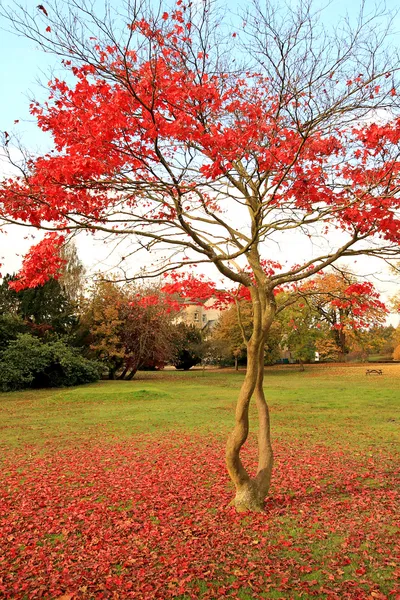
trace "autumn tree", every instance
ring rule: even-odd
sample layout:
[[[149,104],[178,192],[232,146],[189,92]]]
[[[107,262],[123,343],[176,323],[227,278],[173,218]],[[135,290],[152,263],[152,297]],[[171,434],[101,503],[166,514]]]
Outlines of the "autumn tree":
[[[222,313],[215,329],[212,334],[212,338],[217,341],[223,342],[226,344],[231,355],[234,359],[236,370],[238,367],[238,360],[245,357],[246,339],[250,336],[253,325],[252,314],[252,307],[251,302],[247,301],[232,307]]]
[[[171,312],[170,305],[164,303],[162,296],[157,289],[142,289],[132,286],[121,287],[112,281],[98,280],[94,285],[81,318],[82,327],[86,333],[87,342],[97,358],[107,367],[109,378],[132,379],[140,367],[162,367],[175,356],[175,335],[171,320]]]
[[[315,350],[318,354],[319,360],[325,362],[336,362],[342,357],[341,352],[339,348],[334,339],[330,337],[320,337],[315,340]]]
[[[127,240],[154,254],[153,265],[139,275],[155,276],[191,265],[209,264],[240,293],[244,290],[253,307],[253,329],[247,340],[247,371],[237,402],[234,427],[226,446],[227,468],[236,488],[234,503],[238,510],[261,510],[270,485],[273,462],[269,414],[263,387],[265,342],[276,315],[287,307],[275,293],[287,286],[294,292],[298,285],[337,262],[363,255],[393,258],[399,255],[400,120],[398,110],[397,81],[398,59],[391,49],[390,20],[378,13],[367,14],[363,4],[357,19],[326,28],[308,0],[295,5],[250,2],[242,19],[227,20],[212,1],[186,3],[180,0],[170,9],[129,2],[116,13],[108,3],[104,15],[95,14],[92,1],[68,1],[28,12],[16,3],[1,9],[17,33],[25,35],[61,58],[66,75],[51,78],[47,103],[32,102],[31,111],[41,129],[51,134],[55,145],[50,153],[15,161],[12,132],[4,133],[4,151],[20,174],[3,181],[0,190],[0,214],[4,223],[23,223],[49,232],[27,255],[19,278],[20,286],[35,286],[59,272],[62,262],[59,252],[69,235],[84,230],[127,242],[121,260],[121,273],[130,279],[129,256],[135,249]],[[249,434],[249,404],[253,397],[258,411],[258,466],[254,477],[247,473],[239,453]],[[293,239],[306,239],[309,254],[294,250]],[[276,260],[279,247],[293,248],[290,259]],[[197,277],[187,277],[187,286],[200,283]],[[165,257],[156,264],[157,248]]]
[[[171,320],[175,313],[173,307],[165,302],[163,295],[158,289],[138,288],[129,288],[128,303],[122,306],[120,314],[123,322],[121,337],[125,353],[124,368],[121,378],[132,379],[138,369],[149,368],[163,368],[168,362],[172,362],[175,356],[175,329]]]
[[[395,346],[399,345],[400,343],[400,324],[395,330],[393,333],[393,342]]]
[[[231,356],[233,357],[236,369],[238,369],[239,360],[246,361],[246,339],[250,337],[253,325],[252,310],[252,306],[251,302],[245,300],[230,307],[222,313],[215,329],[212,333],[212,340],[225,343]],[[270,330],[265,345],[265,364],[273,364],[280,359],[281,326],[279,322],[275,321]]]
[[[360,329],[364,331],[369,328],[380,326],[385,322],[388,312],[372,283],[367,281],[362,281],[353,275],[337,269],[319,275],[306,283],[301,290],[304,300],[301,304],[309,312],[322,322],[327,324],[330,329],[339,353],[343,358],[348,350],[346,337],[350,334],[354,337]]]
[[[129,302],[121,290],[112,282],[106,281],[98,281],[94,285],[90,295],[83,307],[83,313],[81,317],[81,326],[86,334],[87,342],[97,359],[103,363],[108,370],[109,379],[114,379],[117,371],[121,368],[125,356],[125,352],[120,335],[123,329],[123,321],[121,315],[121,305]]]
[[[391,356],[396,345],[395,330],[393,326],[381,326],[377,325],[367,329],[356,330],[348,336],[349,349],[352,354],[358,355],[366,359],[371,354],[376,354],[381,355],[386,358]]]
[[[308,362],[314,359],[316,350],[320,355],[321,360],[342,360],[350,347],[354,348],[356,340],[365,340],[368,331],[381,326],[387,315],[387,310],[372,283],[358,278],[349,273],[336,269],[321,273],[297,286],[294,292],[282,292],[282,297],[278,297],[278,301],[286,303],[287,308],[278,315],[282,336],[282,344],[290,350],[293,357],[301,362]]]

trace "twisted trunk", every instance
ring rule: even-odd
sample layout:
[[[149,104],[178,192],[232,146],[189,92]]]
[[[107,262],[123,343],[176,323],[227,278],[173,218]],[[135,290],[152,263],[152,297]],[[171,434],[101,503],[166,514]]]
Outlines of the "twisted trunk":
[[[236,407],[234,428],[228,439],[226,449],[226,462],[228,471],[236,489],[236,495],[232,502],[238,511],[262,511],[264,507],[264,502],[269,490],[273,464],[273,453],[270,434],[270,421],[269,412],[263,389],[264,371],[264,354],[265,340],[275,313],[273,301],[268,304],[261,303],[258,292],[255,301],[253,298],[254,318],[254,325],[253,334],[247,345],[247,369],[244,381],[242,385]],[[249,427],[249,406],[253,396],[257,407],[259,425],[258,438],[258,466],[256,475],[252,479],[245,469],[240,458],[240,451],[248,437]]]
[[[270,418],[268,406],[266,401],[263,387],[264,377],[264,344],[259,354],[258,376],[255,391],[255,397],[258,415],[258,422],[259,426],[258,437],[258,467],[255,479],[260,496],[264,500],[268,493],[270,487],[273,464],[273,451],[271,442],[270,425]]]

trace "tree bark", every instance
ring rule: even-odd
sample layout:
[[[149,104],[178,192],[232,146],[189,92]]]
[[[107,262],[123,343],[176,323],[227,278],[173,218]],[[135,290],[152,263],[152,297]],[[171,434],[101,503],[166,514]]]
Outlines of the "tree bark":
[[[266,336],[271,326],[276,311],[276,307],[273,295],[267,296],[264,290],[252,288],[253,314],[253,333],[247,344],[247,368],[245,378],[240,391],[236,407],[234,428],[228,439],[226,449],[226,462],[228,471],[236,489],[236,496],[231,502],[239,512],[246,511],[261,512],[264,508],[264,501],[269,491],[273,464],[273,453],[270,432],[270,416],[263,389],[264,373],[264,353]],[[258,414],[259,427],[258,436],[258,468],[254,478],[250,477],[243,465],[240,458],[240,451],[248,436],[249,428],[249,404],[254,395]]]
[[[273,460],[273,456],[270,438],[269,413],[263,390],[263,377],[264,339],[253,344],[249,344],[248,351],[248,359],[246,375],[238,399],[235,416],[235,426],[227,441],[226,454],[226,461],[229,474],[236,488],[236,495],[232,503],[239,512],[248,510],[259,512],[263,510],[264,501],[269,489]],[[248,475],[240,459],[240,451],[247,438],[249,429],[249,404],[254,393],[259,417],[259,461],[257,473],[254,479]]]
[[[268,493],[270,487],[273,464],[273,451],[271,442],[270,421],[269,409],[266,401],[263,387],[264,377],[264,343],[261,349],[260,347],[258,375],[255,391],[255,397],[258,415],[259,426],[258,437],[258,447],[259,457],[257,473],[255,479],[260,496],[264,500]]]

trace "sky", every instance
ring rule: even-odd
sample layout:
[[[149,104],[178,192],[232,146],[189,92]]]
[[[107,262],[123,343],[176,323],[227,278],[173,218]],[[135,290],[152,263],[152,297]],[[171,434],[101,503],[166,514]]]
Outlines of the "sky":
[[[34,119],[29,115],[29,103],[32,98],[43,100],[46,96],[46,91],[42,84],[47,82],[52,69],[58,66],[58,58],[50,54],[46,54],[31,41],[7,31],[9,25],[0,15],[0,131],[17,132],[23,141],[24,146],[35,152],[40,149],[45,151],[50,145],[50,138],[36,127]],[[0,261],[3,273],[16,271],[20,266],[23,255],[32,243],[31,230],[20,231],[15,228],[6,235],[0,234]],[[359,259],[359,272],[369,276],[377,287],[386,297],[398,291],[400,282],[393,281],[393,277],[382,267],[382,263]],[[104,269],[111,264],[106,257],[108,253],[102,242],[87,237],[80,240],[78,246],[81,258],[92,271]],[[334,0],[329,4],[316,1],[314,5],[326,5],[325,16],[327,24],[335,24],[339,15],[350,9],[354,15],[357,11],[357,5],[346,0]],[[299,251],[300,242],[293,237],[289,246],[288,252]],[[385,5],[390,9],[395,9],[399,0],[389,0]],[[6,167],[0,156],[0,177],[5,171]],[[370,0],[366,0],[367,10],[373,9],[375,3]],[[27,0],[28,7],[36,7],[37,0]],[[400,16],[395,19],[395,27],[400,30]],[[399,319],[395,317],[390,321],[396,325]],[[110,2],[114,6],[118,6],[118,0]],[[228,7],[234,9],[231,0]],[[241,7],[245,6],[245,2],[240,2]],[[238,0],[234,4],[239,5]],[[19,121],[16,125],[15,120]]]

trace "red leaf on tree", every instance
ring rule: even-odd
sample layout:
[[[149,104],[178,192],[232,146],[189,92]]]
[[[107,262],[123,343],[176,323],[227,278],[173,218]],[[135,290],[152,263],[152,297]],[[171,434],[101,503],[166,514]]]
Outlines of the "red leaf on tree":
[[[66,238],[55,233],[48,233],[41,242],[31,248],[27,255],[24,258],[22,268],[15,280],[9,282],[9,286],[15,290],[18,291],[27,287],[34,287],[42,285],[51,278],[57,279],[60,273],[60,269],[65,262],[59,255],[59,251]]]

